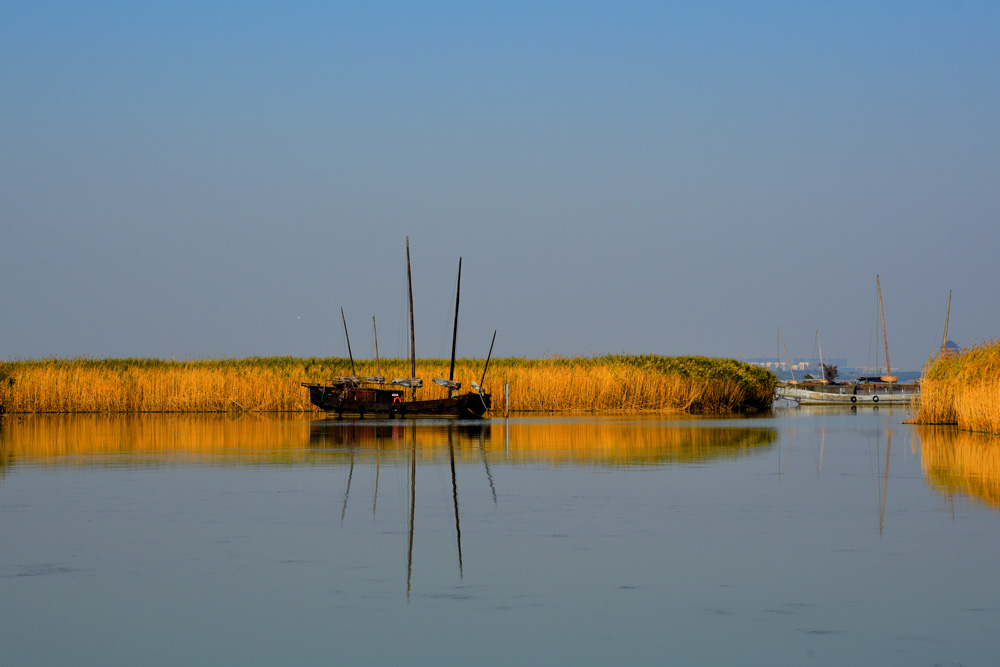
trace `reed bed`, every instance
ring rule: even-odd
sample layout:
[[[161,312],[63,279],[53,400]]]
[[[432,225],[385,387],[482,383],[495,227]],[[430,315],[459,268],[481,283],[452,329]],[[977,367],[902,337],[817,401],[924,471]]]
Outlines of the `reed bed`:
[[[770,409],[776,384],[776,377],[765,369],[733,360],[702,357],[677,357],[611,355],[591,358],[502,359],[490,365],[494,385],[510,385],[510,409],[522,411],[635,412],[683,412],[716,413],[753,412]]]
[[[321,383],[343,375],[373,376],[380,373],[389,379],[410,377],[410,361],[399,359],[357,361],[353,367],[348,359],[272,357],[225,360],[173,361],[142,359],[98,360],[85,359],[0,362],[0,406],[13,413],[272,412],[314,412],[301,382]],[[752,412],[770,409],[776,377],[765,369],[729,359],[614,355],[595,358],[491,359],[484,387],[494,395],[494,414],[502,410],[502,387],[508,384],[511,411],[636,412],[689,412],[712,413]],[[430,381],[435,377],[448,377],[450,360],[426,359],[417,363],[417,375],[426,381],[418,396],[431,399],[446,395],[446,390]],[[485,359],[458,359],[454,377],[468,387],[472,381],[481,382]]]
[[[917,424],[954,424],[964,430],[985,433],[1000,434],[1000,338],[961,350],[958,354],[941,354],[928,362],[922,382],[919,410],[914,420]]]

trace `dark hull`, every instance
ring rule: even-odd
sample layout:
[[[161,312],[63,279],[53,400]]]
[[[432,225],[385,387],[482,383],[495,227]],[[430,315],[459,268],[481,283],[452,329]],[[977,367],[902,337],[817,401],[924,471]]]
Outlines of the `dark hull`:
[[[404,400],[403,390],[341,388],[337,386],[310,384],[303,384],[309,391],[311,403],[325,412],[334,413],[338,415],[374,416],[389,418],[436,417],[454,417],[462,419],[480,419],[491,407],[491,395],[471,392],[449,398],[426,400]]]

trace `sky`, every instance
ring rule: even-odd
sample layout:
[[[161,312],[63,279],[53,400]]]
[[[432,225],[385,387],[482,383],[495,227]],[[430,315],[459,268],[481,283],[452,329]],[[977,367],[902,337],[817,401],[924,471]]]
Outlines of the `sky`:
[[[854,365],[874,364],[881,333],[875,307],[879,275],[893,369],[918,370],[941,343],[950,290],[949,337],[964,346],[1000,337],[997,254],[1000,240],[1000,4],[990,2],[441,2],[12,2],[0,6],[0,359],[145,357],[166,359],[347,356],[342,307],[356,358],[374,358],[373,317],[381,356],[406,356],[406,238],[411,246],[417,356],[449,356],[458,262],[463,258],[458,356],[484,358],[496,329],[495,356],[532,358],[626,353],[731,357],[784,356],[777,328],[792,358],[821,352]]]

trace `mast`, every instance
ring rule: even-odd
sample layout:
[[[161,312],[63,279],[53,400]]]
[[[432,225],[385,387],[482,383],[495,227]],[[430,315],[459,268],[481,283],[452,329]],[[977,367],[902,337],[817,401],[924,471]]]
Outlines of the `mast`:
[[[825,379],[826,375],[823,360],[822,350],[819,331],[817,328],[816,339],[817,337],[817,346],[819,351],[820,369],[821,378]]]
[[[791,383],[796,384],[794,372],[788,351],[781,332],[780,326],[779,324],[778,330],[779,337],[786,353],[786,358],[788,362],[789,368],[790,373],[792,378]]]
[[[949,296],[947,309],[946,314],[946,321],[944,331],[944,336],[942,344],[941,352],[944,353],[947,347],[948,331],[948,327],[950,315],[950,305],[952,293],[953,291],[949,290]]]
[[[884,344],[885,348],[886,370],[886,377],[892,377],[888,351],[888,347],[885,322],[884,311],[880,286],[880,280],[877,274],[877,288],[879,304],[879,308],[881,316]]]
[[[348,351],[351,363],[352,372],[352,376],[356,374],[354,362],[350,344],[348,331],[346,323],[346,319],[343,308],[341,306],[341,311],[345,332],[345,336],[347,340]]]
[[[456,301],[453,334],[453,341],[451,355],[451,360],[449,376],[449,381],[454,381],[454,377],[456,350],[458,322],[459,306],[460,293],[461,273],[462,259],[460,256],[458,274],[458,279],[456,291]],[[449,388],[449,395],[454,392]]]
[[[376,376],[381,377],[380,364],[377,339],[377,333],[376,320],[373,315],[373,329],[375,349],[377,368]]]
[[[406,237],[407,273],[409,299],[410,329],[411,374],[411,378],[416,378],[415,361],[415,342],[413,312],[413,298],[409,243],[408,237]],[[416,401],[416,387],[411,388],[411,398]]]

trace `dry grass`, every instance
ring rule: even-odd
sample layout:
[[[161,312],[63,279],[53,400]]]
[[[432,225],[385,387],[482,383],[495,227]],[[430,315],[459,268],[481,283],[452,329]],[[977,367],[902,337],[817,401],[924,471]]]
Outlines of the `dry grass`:
[[[956,424],[960,429],[985,433],[1000,434],[1000,338],[963,350],[957,354],[937,356],[928,363],[922,383],[919,411],[914,421],[921,424]]]
[[[614,355],[594,358],[554,358],[541,360],[505,359],[490,365],[495,385],[509,384],[511,409],[520,411],[635,412],[698,412],[723,413],[766,410],[770,408],[776,381],[774,375],[764,369],[732,360],[700,357],[674,357]]]
[[[301,382],[319,382],[352,373],[349,360],[337,358],[305,359],[283,357],[181,362],[140,359],[104,360],[75,359],[7,362],[0,365],[0,404],[13,413],[285,412],[314,412]],[[486,380],[486,389],[494,394],[495,411],[502,408],[502,385],[509,385],[511,411],[632,412],[698,412],[721,413],[770,409],[776,379],[769,371],[733,360],[698,357],[616,356],[592,358],[492,359]],[[426,381],[418,396],[429,399],[447,394],[430,379],[449,376],[449,360],[418,361],[417,375]],[[409,377],[409,360],[382,360],[379,370],[374,361],[357,361],[355,371],[360,376],[375,375],[378,370],[388,378]],[[484,360],[462,359],[456,361],[456,378],[466,387],[481,380]]]

